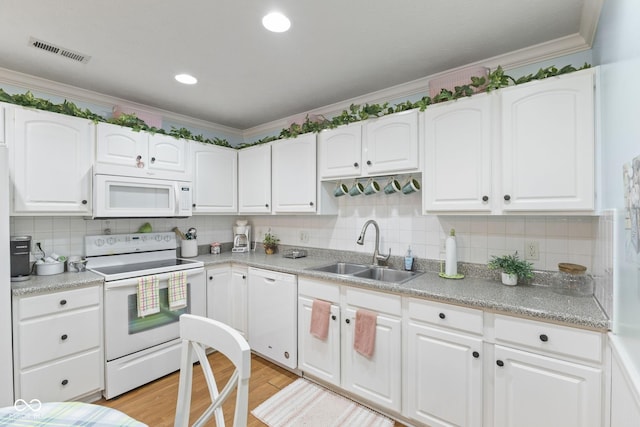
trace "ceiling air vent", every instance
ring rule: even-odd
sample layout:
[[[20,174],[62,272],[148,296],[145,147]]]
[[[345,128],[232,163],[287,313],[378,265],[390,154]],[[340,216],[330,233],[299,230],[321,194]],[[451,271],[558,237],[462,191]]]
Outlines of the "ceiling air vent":
[[[87,63],[91,57],[87,55],[67,49],[45,41],[30,37],[29,40],[29,45],[35,48],[43,50],[75,61],[83,63]]]

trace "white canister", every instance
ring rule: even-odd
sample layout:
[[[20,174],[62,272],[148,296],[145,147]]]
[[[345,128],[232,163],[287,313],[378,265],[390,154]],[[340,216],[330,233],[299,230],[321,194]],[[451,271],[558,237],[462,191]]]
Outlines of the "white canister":
[[[197,239],[192,239],[190,240],[182,240],[181,243],[181,256],[184,257],[196,257],[198,254],[198,248]]]

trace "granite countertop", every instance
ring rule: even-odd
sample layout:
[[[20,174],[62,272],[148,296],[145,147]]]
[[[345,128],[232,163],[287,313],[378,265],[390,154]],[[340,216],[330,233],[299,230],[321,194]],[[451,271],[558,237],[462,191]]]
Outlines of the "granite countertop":
[[[583,297],[562,295],[554,292],[547,286],[526,285],[508,286],[502,285],[499,281],[468,276],[460,280],[443,279],[435,272],[427,272],[402,284],[386,283],[378,281],[309,270],[307,269],[346,260],[342,258],[320,257],[313,256],[295,259],[285,258],[280,254],[268,255],[256,252],[236,254],[226,252],[219,255],[200,255],[194,259],[204,262],[206,267],[232,262],[243,264],[249,266],[316,278],[359,287],[417,297],[501,313],[520,316],[601,331],[609,330],[609,320],[594,296]]]
[[[224,252],[219,255],[200,255],[192,259],[202,261],[208,267],[232,262],[254,267],[331,281],[346,285],[416,297],[495,312],[553,322],[594,330],[605,331],[610,327],[609,320],[594,297],[576,297],[557,294],[547,286],[526,285],[504,286],[497,280],[468,276],[460,280],[451,280],[440,278],[436,272],[427,272],[402,284],[387,283],[378,281],[309,270],[309,268],[326,265],[340,261],[353,261],[336,255],[326,255],[332,251],[327,251],[321,255],[313,254],[307,257],[294,259],[284,258],[281,254],[267,255],[261,252],[239,253]],[[80,273],[65,273],[49,276],[31,276],[30,280],[23,282],[12,282],[12,292],[14,296],[36,294],[94,285],[102,283],[102,277],[89,271]]]
[[[68,289],[78,288],[102,284],[103,280],[102,276],[88,271],[84,272],[66,272],[61,274],[41,276],[31,275],[28,280],[19,282],[11,282],[12,296],[20,296],[52,292]]]

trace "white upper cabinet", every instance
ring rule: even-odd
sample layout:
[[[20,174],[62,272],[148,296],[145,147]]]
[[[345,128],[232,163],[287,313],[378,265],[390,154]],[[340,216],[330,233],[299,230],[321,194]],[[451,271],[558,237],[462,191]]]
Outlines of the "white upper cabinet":
[[[330,130],[325,130],[319,133],[318,138],[318,162],[320,170],[319,173],[321,179],[325,179],[345,177],[356,177],[361,175],[362,171],[361,163],[362,151],[362,125],[358,123],[343,126]]]
[[[500,197],[503,211],[538,211],[542,210],[557,211],[590,211],[594,209],[594,150],[594,69],[590,69],[506,89],[499,90],[502,107],[501,127],[502,135],[502,187]]]
[[[271,213],[271,147],[268,143],[255,146],[243,149],[238,152],[238,200],[240,213]]]
[[[106,123],[98,123],[97,128],[97,148],[96,169],[97,173],[181,180],[191,180],[191,176],[187,171],[187,144],[185,140],[166,135],[158,134],[153,135],[142,131],[137,132],[129,128]]]
[[[425,211],[469,211],[490,212],[493,198],[491,178],[492,160],[491,154],[492,132],[492,103],[496,98],[485,93],[469,98],[461,99],[454,102],[431,106],[424,112],[425,152],[425,163],[423,190],[423,203]]]
[[[8,108],[0,102],[0,144],[3,145],[6,143],[5,134],[6,136],[5,129],[5,112]]]
[[[14,108],[13,136],[8,142],[10,153],[10,174],[13,185],[12,215],[26,214],[30,215],[39,214],[92,215],[92,170],[95,136],[94,124],[90,120],[30,109]]]
[[[316,192],[317,183],[316,170],[316,134],[308,133],[295,138],[274,142],[272,146],[272,179],[273,213],[311,213],[316,212],[317,203]]]
[[[149,134],[149,148],[148,153],[149,159],[148,170],[159,175],[165,175],[169,173],[177,174],[188,178],[187,173],[187,142],[183,139],[178,139],[172,136],[161,134]]]
[[[321,179],[327,179],[374,176],[418,171],[420,165],[419,156],[418,131],[418,110],[411,110],[381,117],[321,132],[319,136],[319,174]]]
[[[367,175],[373,175],[412,171],[419,169],[418,144],[418,110],[410,110],[367,121],[364,127],[363,166]]]
[[[228,213],[235,213],[238,209],[237,201],[238,187],[238,152],[234,149],[191,141],[190,143],[191,169],[193,181],[193,214]]]

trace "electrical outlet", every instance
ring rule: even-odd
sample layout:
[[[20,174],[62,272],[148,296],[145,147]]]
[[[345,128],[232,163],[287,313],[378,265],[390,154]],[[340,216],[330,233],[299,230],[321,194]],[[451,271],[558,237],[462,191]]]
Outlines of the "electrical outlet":
[[[300,231],[299,238],[300,242],[305,243],[307,243],[309,240],[309,235],[307,231],[303,230],[304,231]]]
[[[539,260],[539,242],[537,241],[527,241],[525,247],[525,260]]]

